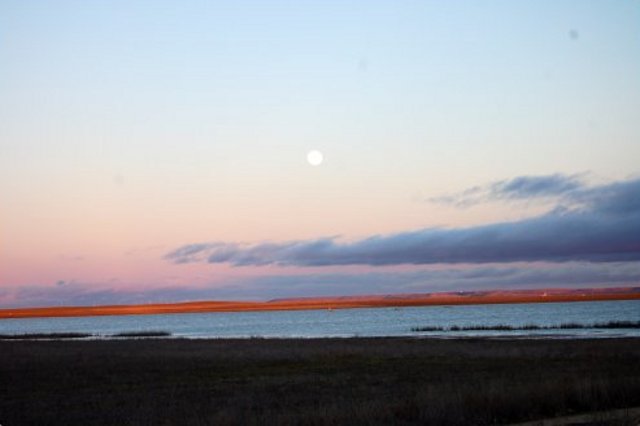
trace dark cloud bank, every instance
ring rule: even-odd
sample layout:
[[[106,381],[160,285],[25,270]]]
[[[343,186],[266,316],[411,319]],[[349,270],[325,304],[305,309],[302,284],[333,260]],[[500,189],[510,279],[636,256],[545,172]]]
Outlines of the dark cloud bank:
[[[407,264],[420,265],[433,264],[527,262],[541,261],[552,262],[580,261],[597,262],[623,262],[640,260],[640,179],[617,182],[601,186],[587,187],[575,176],[552,175],[539,177],[523,177],[491,184],[489,192],[491,197],[520,199],[553,196],[557,198],[557,206],[549,213],[536,217],[517,221],[454,229],[431,228],[383,236],[374,236],[353,242],[339,242],[334,238],[274,243],[270,242],[250,245],[224,242],[192,244],[181,247],[166,255],[167,260],[177,263],[198,262],[227,263],[237,266],[278,265],[303,266],[362,265],[378,266]],[[475,197],[474,190],[465,191]]]

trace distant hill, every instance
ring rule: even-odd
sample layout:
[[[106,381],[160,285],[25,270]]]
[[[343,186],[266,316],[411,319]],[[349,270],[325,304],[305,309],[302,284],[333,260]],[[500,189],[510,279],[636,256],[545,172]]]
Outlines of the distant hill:
[[[148,314],[211,312],[231,312],[256,311],[363,308],[444,305],[564,302],[611,300],[627,300],[640,299],[640,287],[619,287],[617,288],[594,288],[576,289],[556,288],[542,289],[470,291],[376,295],[367,295],[323,297],[280,298],[267,301],[199,301],[175,303],[128,305],[49,307],[20,308],[16,309],[0,309],[0,318],[55,317]]]

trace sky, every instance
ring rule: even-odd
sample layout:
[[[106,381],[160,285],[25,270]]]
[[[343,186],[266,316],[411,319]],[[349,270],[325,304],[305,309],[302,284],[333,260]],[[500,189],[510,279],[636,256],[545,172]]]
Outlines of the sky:
[[[243,1],[38,1],[0,0],[0,307],[164,302],[211,299],[240,300],[288,297],[556,287],[598,287],[640,284],[640,4],[634,1]],[[322,152],[322,162],[314,166],[306,160],[310,151]]]

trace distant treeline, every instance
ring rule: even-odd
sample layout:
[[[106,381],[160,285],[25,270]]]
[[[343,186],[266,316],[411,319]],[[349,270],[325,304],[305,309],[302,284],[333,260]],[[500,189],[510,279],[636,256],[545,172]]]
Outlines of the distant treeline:
[[[513,331],[526,330],[524,331],[537,330],[568,329],[635,329],[640,328],[640,321],[611,321],[591,324],[570,323],[566,323],[555,325],[546,325],[546,326],[531,324],[527,324],[520,326],[514,326],[502,324],[494,325],[480,325],[462,326],[454,325],[449,327],[433,326],[413,327],[410,331],[419,332],[452,331]]]
[[[130,338],[153,337],[164,337],[171,336],[171,333],[166,331],[130,331],[113,334],[102,334],[80,333],[73,332],[57,333],[37,333],[15,334],[0,334],[0,340],[26,340],[49,339],[71,339],[94,338]]]

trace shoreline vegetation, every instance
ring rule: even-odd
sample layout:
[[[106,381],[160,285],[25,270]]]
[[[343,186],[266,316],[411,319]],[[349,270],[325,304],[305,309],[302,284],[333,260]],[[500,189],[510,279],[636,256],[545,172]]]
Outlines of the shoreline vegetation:
[[[570,302],[589,301],[640,300],[640,287],[619,287],[612,288],[560,289],[466,291],[412,294],[295,298],[264,301],[206,301],[128,305],[45,307],[0,309],[0,319],[46,317],[164,314],[178,313],[231,312],[293,310],[373,308],[395,307],[489,304]]]
[[[572,323],[565,323],[554,325],[543,326],[534,324],[527,324],[520,326],[513,326],[504,324],[492,325],[476,325],[464,326],[454,325],[449,327],[433,326],[413,327],[410,331],[419,332],[445,332],[468,331],[525,331],[546,330],[569,329],[636,329],[640,328],[640,321],[610,321],[590,324]]]
[[[447,332],[470,331],[523,331],[589,329],[640,329],[640,321],[610,321],[590,324],[572,323],[565,323],[554,325],[545,325],[527,324],[520,326],[514,326],[505,324],[489,325],[471,325],[463,326],[457,325],[447,326],[430,326],[412,327],[411,332]],[[162,330],[144,330],[142,331],[128,331],[108,334],[73,332],[33,333],[13,334],[0,334],[0,340],[55,340],[88,339],[141,338],[167,338],[173,336],[171,332]],[[264,338],[260,336],[252,336],[251,339]],[[211,337],[219,340],[222,337]]]
[[[305,424],[318,426],[342,424],[363,425],[477,425],[508,424],[592,413],[640,407],[640,339],[624,338],[604,341],[596,339],[538,340],[462,338],[458,339],[404,338],[358,338],[350,339],[216,339],[210,340],[136,339],[49,341],[0,341],[0,410],[3,425],[68,425],[83,424],[155,426],[163,423],[190,426],[218,425]],[[579,424],[638,424],[637,410],[622,410],[616,423],[583,422]]]
[[[165,331],[153,331],[130,331],[111,334],[79,333],[75,332],[51,333],[35,333],[13,334],[0,334],[0,340],[60,340],[77,339],[100,338],[147,338],[152,337],[156,338],[161,337],[170,337],[172,333]]]

